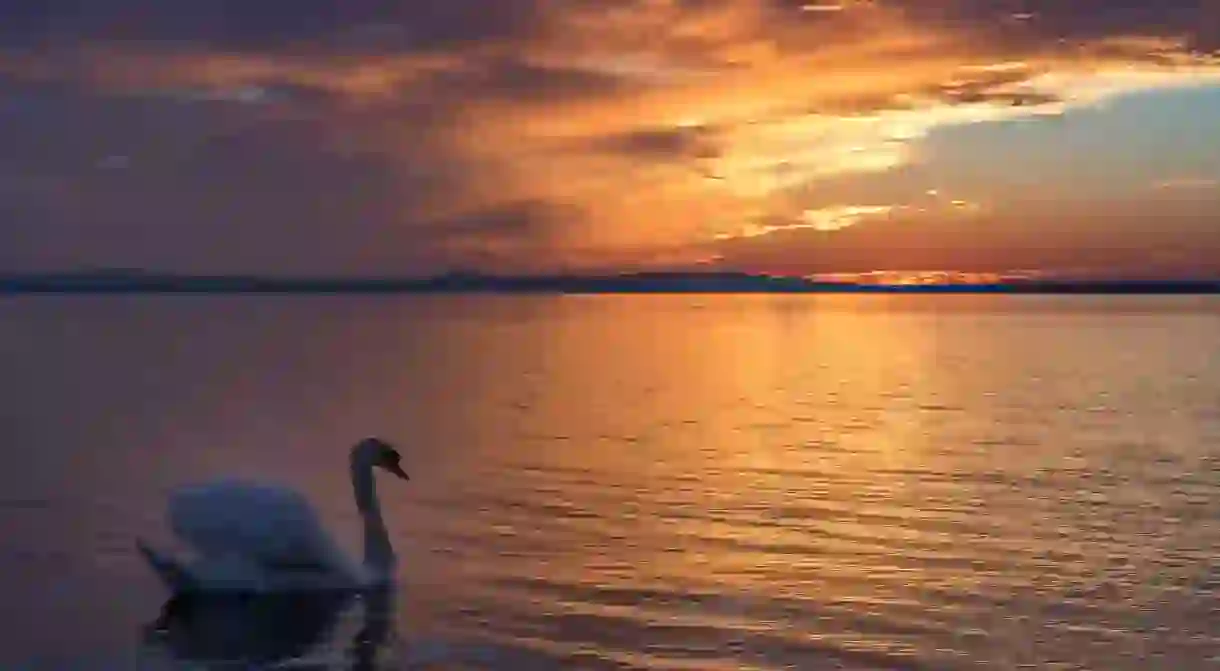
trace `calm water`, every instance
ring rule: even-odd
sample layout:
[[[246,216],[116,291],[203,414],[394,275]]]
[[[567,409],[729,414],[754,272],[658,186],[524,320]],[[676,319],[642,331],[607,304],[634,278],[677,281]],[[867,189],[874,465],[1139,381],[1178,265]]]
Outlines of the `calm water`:
[[[0,475],[0,669],[175,669],[172,645],[141,638],[167,596],[132,548],[134,537],[173,547],[162,516],[172,487],[213,476],[236,475],[290,483],[307,493],[341,541],[356,548],[357,527],[345,469],[346,449],[356,438],[375,433],[400,443],[412,482],[382,482],[381,494],[402,564],[390,635],[377,651],[383,668],[558,669],[1214,669],[1220,662],[1220,299],[1188,298],[754,296],[750,297],[326,298],[220,297],[9,298],[0,300],[0,408],[5,466]],[[306,657],[323,669],[340,660],[366,619],[358,602],[339,612]],[[255,637],[294,616],[281,613],[243,632]]]

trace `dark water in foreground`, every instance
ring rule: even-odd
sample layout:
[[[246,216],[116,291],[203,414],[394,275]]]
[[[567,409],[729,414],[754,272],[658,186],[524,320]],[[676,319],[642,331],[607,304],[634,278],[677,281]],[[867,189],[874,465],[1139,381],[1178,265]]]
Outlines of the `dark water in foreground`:
[[[1214,669],[1220,659],[1220,299],[1183,297],[818,296],[491,298],[30,297],[0,299],[0,419],[4,464],[0,481],[0,669],[182,669],[163,645],[141,643],[143,626],[156,618],[165,595],[134,551],[133,538],[170,546],[162,515],[170,488],[221,474],[292,483],[306,493],[342,542],[355,548],[358,534],[343,460],[352,440],[373,432],[400,443],[414,480],[400,487],[383,481],[382,497],[401,562],[400,587],[381,611],[388,636],[364,657],[386,668],[555,669]],[[295,668],[339,668],[366,623],[359,602],[337,612]],[[309,609],[291,605],[237,630],[256,639],[304,622]]]

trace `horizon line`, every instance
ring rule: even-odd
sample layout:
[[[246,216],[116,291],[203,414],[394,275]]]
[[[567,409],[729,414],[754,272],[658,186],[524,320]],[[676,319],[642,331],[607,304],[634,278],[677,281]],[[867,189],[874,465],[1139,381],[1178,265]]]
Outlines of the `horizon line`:
[[[993,273],[961,273],[965,275],[997,277],[995,281],[917,281],[913,282],[835,281],[795,275],[759,274],[740,271],[697,272],[685,271],[642,271],[592,275],[491,275],[466,271],[414,277],[379,276],[343,277],[306,276],[278,277],[247,275],[193,275],[111,270],[62,273],[0,274],[0,294],[165,293],[218,294],[265,293],[296,294],[345,293],[543,293],[556,294],[705,293],[952,293],[1133,294],[1220,294],[1220,278],[1144,278],[998,277]]]

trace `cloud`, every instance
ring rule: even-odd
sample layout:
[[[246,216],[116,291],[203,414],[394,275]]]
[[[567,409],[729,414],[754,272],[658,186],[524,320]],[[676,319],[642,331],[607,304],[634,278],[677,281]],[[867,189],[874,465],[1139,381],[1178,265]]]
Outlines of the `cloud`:
[[[783,47],[803,42],[802,27],[834,27],[818,36],[825,41],[858,38],[881,11],[901,13],[909,22],[979,32],[1016,41],[1086,40],[1117,34],[1183,35],[1200,45],[1214,44],[1220,12],[1213,3],[1200,0],[1147,1],[1117,5],[1105,0],[1027,0],[1016,4],[1002,0],[882,0],[815,3],[801,0],[623,0],[612,5],[585,0],[549,4],[540,0],[450,0],[446,2],[363,0],[263,0],[257,4],[235,0],[183,0],[169,4],[138,0],[43,0],[35,3],[9,3],[0,30],[0,41],[25,45],[82,41],[192,43],[226,49],[259,50],[306,45],[344,50],[435,49],[488,41],[542,41],[544,47],[563,42],[557,35],[601,46],[610,53],[649,47],[701,57],[764,53],[775,40]],[[809,11],[819,7],[837,11]]]
[[[1127,215],[1095,214],[1058,221],[1053,225],[1030,228],[1030,221],[1018,216],[934,218],[907,211],[868,219],[850,227],[830,232],[804,230],[780,231],[757,237],[732,239],[709,247],[727,266],[807,274],[886,270],[903,271],[946,269],[964,272],[1004,272],[1016,269],[1041,270],[1092,268],[1094,273],[1138,277],[1216,275],[1215,250],[1220,243],[1209,215],[1201,214],[1169,222],[1137,213]]]
[[[748,239],[783,232],[790,232],[805,229],[824,232],[835,231],[852,226],[868,218],[887,215],[894,211],[895,207],[887,205],[847,205],[805,210],[796,218],[789,220],[780,220],[772,217],[767,221],[748,224],[738,231],[717,233],[713,236],[717,241]]]
[[[254,51],[305,45],[315,48],[332,45],[347,50],[359,49],[362,40],[375,47],[406,46],[412,49],[436,48],[478,41],[517,38],[532,31],[538,23],[542,4],[536,0],[449,0],[439,3],[411,0],[396,3],[379,0],[262,0],[256,4],[239,0],[185,0],[169,3],[140,0],[92,0],[86,4],[72,0],[41,0],[35,3],[8,3],[0,30],[0,39],[9,44],[34,45],[88,41],[114,43],[151,41],[169,46],[182,43],[218,48]]]
[[[1100,10],[1096,4],[1027,2],[1020,18],[1003,2],[843,2],[818,12],[788,0],[625,0],[620,3],[453,0],[445,3],[297,0],[160,4],[138,0],[50,1],[20,7],[0,26],[1,74],[21,91],[13,122],[1,130],[9,173],[25,172],[23,211],[53,212],[61,219],[42,236],[48,246],[73,230],[142,230],[148,237],[146,258],[166,264],[207,264],[201,249],[236,264],[218,250],[240,238],[244,263],[269,264],[286,249],[298,249],[296,265],[427,267],[488,260],[516,266],[703,257],[707,244],[751,230],[844,229],[911,206],[906,202],[846,200],[834,184],[898,174],[920,163],[929,137],[948,128],[1057,115],[1130,92],[1220,79],[1220,60],[1198,50],[1214,38],[1215,12],[1201,2]],[[48,183],[80,195],[77,206],[42,203]],[[97,242],[109,257],[122,255],[117,244]],[[78,222],[86,218],[113,222],[97,229]]]
[[[0,126],[0,143],[7,148],[0,160],[0,184],[9,183],[5,199],[12,213],[0,226],[0,267],[25,267],[42,262],[60,266],[113,265],[192,270],[351,271],[368,265],[384,267],[437,262],[411,242],[413,228],[434,202],[447,203],[453,187],[465,181],[465,168],[442,149],[430,148],[426,121],[414,128],[385,127],[382,119],[348,116],[351,127],[335,124],[335,115],[298,116],[267,108],[132,97],[101,97],[62,90],[34,88]],[[403,161],[403,144],[417,146],[430,162]],[[123,169],[113,169],[116,155],[123,157]]]

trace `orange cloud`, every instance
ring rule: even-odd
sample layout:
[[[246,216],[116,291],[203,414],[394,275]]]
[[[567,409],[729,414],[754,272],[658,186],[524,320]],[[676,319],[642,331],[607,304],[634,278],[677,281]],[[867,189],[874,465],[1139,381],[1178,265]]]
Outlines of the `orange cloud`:
[[[617,4],[556,4],[541,15],[536,29],[510,39],[417,51],[348,54],[319,50],[245,52],[185,51],[162,53],[112,45],[84,47],[71,58],[28,55],[8,62],[8,75],[77,81],[108,92],[303,108],[336,126],[320,142],[349,142],[393,156],[403,172],[428,170],[439,155],[462,166],[438,192],[406,200],[393,216],[411,226],[443,225],[520,202],[543,203],[567,217],[541,228],[463,228],[459,253],[519,254],[542,263],[649,256],[648,250],[701,249],[708,241],[802,228],[828,231],[913,206],[909,203],[846,203],[823,185],[855,175],[886,173],[918,163],[924,141],[937,129],[1064,112],[1132,91],[1220,81],[1220,57],[1192,53],[1183,40],[1119,36],[1066,46],[1052,41],[988,40],[989,31],[915,20],[905,7],[884,3],[809,3],[804,6],[749,0],[698,3],[642,0]],[[429,142],[421,148],[408,111],[429,108]]]

